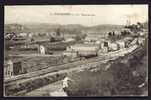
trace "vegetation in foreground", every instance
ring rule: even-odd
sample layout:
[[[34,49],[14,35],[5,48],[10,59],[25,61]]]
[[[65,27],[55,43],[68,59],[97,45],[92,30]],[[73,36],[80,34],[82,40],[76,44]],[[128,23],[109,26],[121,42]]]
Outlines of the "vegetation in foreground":
[[[145,92],[143,91],[147,91],[147,63],[146,50],[142,49],[141,49],[134,54],[136,55],[129,55],[123,58],[124,57],[119,58],[115,61],[110,61],[108,65],[105,66],[110,66],[108,70],[102,68],[105,67],[101,65],[100,65],[99,69],[94,71],[87,70],[82,72],[76,73],[72,73],[67,76],[71,79],[69,82],[69,87],[65,89],[65,90],[69,97],[70,96],[115,96],[122,95],[126,96],[135,95],[141,95]],[[142,85],[141,87],[142,83],[146,83],[143,86]]]

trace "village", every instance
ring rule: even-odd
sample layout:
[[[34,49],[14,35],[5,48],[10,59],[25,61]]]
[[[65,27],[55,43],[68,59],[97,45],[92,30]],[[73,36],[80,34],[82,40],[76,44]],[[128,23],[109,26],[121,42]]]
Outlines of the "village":
[[[45,61],[45,63],[48,63],[52,65],[56,65],[60,63],[61,64],[69,62],[83,59],[88,58],[99,56],[107,55],[111,56],[115,56],[115,55],[119,56],[123,53],[129,53],[123,51],[128,51],[128,48],[133,49],[137,48],[138,45],[143,45],[145,41],[147,33],[147,31],[142,29],[136,33],[132,33],[128,27],[126,30],[126,28],[122,30],[122,32],[115,31],[107,33],[107,36],[94,38],[90,36],[83,34],[80,36],[70,37],[64,38],[63,34],[61,34],[58,28],[56,32],[51,33],[51,36],[48,36],[48,34],[44,34],[42,35],[49,38],[41,40],[39,38],[43,36],[36,36],[31,33],[27,34],[28,33],[21,33],[17,34],[13,33],[9,34],[6,34],[6,44],[8,41],[8,48],[7,48],[10,54],[8,56],[14,59],[7,59],[5,64],[9,67],[4,67],[6,68],[5,72],[6,77],[4,78],[9,78],[24,73],[32,71],[32,68],[32,67],[36,66],[36,68],[33,68],[33,70],[39,70],[37,66],[38,65],[34,65],[35,63],[44,57],[50,59],[52,58],[53,61]],[[29,70],[26,63],[31,63],[29,62],[33,63],[33,65],[29,65]],[[141,27],[138,23],[137,28]],[[48,65],[44,65],[45,68]],[[34,40],[34,38],[36,39],[38,40]],[[35,58],[35,62],[34,64],[34,60]]]
[[[61,28],[56,28],[55,32],[47,33],[41,33],[37,34],[31,33],[17,33],[17,34],[13,32],[5,34],[5,54],[4,69],[5,95],[9,96],[17,96],[21,95],[25,96],[29,91],[33,91],[38,88],[45,85],[61,80],[65,78],[65,85],[69,81],[64,77],[66,77],[69,72],[79,71],[87,69],[97,65],[97,64],[105,63],[109,61],[113,61],[120,57],[124,57],[129,54],[130,54],[139,48],[145,46],[146,44],[148,31],[145,29],[143,24],[138,22],[137,24],[128,25],[123,27],[120,31],[110,31],[106,32],[103,36],[101,35],[93,36],[89,34],[84,33],[78,34],[71,34],[69,35],[61,32]],[[41,83],[35,83],[35,88],[29,83],[34,83],[35,81],[40,82],[39,77],[43,77],[41,81],[46,81],[40,85],[37,85]],[[26,84],[30,86],[31,85],[31,88],[26,90]],[[23,29],[20,26],[16,28]],[[61,88],[65,87],[62,84]],[[91,62],[93,65],[91,67]],[[93,63],[98,63],[94,65]],[[90,65],[86,64],[90,63]],[[51,81],[47,81],[45,80],[49,80]],[[52,79],[50,80],[49,77]]]

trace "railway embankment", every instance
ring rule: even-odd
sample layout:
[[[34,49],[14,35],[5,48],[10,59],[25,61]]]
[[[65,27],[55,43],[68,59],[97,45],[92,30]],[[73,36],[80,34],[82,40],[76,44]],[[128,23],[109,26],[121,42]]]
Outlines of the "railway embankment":
[[[71,73],[67,76],[72,80],[68,83],[68,87],[65,90],[69,97],[70,96],[117,96],[121,95],[126,96],[131,95],[135,96],[140,95],[147,95],[145,91],[147,91],[148,77],[147,70],[146,66],[147,68],[147,53],[145,48],[143,47],[139,47],[141,48],[138,48],[132,52],[128,54],[123,57],[120,57],[115,60],[110,60],[112,61],[107,62],[108,64],[103,66],[106,66],[105,69],[98,67],[94,70],[86,70],[82,72],[75,73]],[[89,84],[86,83],[89,82]]]

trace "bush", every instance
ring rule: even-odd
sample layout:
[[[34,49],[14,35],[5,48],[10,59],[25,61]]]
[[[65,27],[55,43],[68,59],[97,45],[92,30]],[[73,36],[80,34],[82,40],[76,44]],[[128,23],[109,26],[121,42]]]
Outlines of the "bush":
[[[75,73],[71,73],[67,76],[72,80],[68,83],[69,87],[65,89],[65,90],[69,97],[70,96],[103,96],[122,95],[139,95],[142,93],[142,89],[138,88],[138,84],[139,85],[144,82],[147,76],[146,63],[145,58],[143,61],[144,55],[144,51],[141,49],[137,50],[139,51],[132,52],[132,54],[121,57],[113,61],[111,61],[107,62],[111,64],[108,65],[110,66],[108,70],[100,70],[102,69],[92,72],[87,70],[82,72]],[[133,74],[135,70],[138,74],[137,76],[133,75]],[[101,68],[106,66],[105,63],[104,65],[100,65]]]
[[[85,71],[83,72],[82,72],[74,74],[70,74],[69,76],[72,80],[73,81],[69,82],[69,86],[66,90],[66,91],[69,96],[106,96],[111,94],[112,86],[114,84],[110,84],[113,83],[113,78],[111,73],[109,72],[99,72],[101,71],[93,72],[89,71]],[[104,77],[105,76],[107,77]]]

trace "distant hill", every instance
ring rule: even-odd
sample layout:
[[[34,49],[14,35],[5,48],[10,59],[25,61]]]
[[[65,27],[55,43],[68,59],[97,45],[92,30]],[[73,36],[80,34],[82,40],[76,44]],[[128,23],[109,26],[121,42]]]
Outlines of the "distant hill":
[[[92,27],[85,26],[78,24],[70,24],[66,25],[56,24],[48,24],[42,23],[40,24],[21,24],[23,25],[19,24],[6,24],[4,30],[5,33],[10,32],[17,32],[15,33],[22,32],[30,32],[43,33],[47,33],[51,32],[56,31],[57,28],[60,28],[61,32],[70,34],[74,34],[81,33],[81,31],[85,33],[99,33],[111,31],[115,30],[119,30],[124,27],[121,25],[109,25],[111,24],[102,25],[90,26]]]
[[[23,28],[26,28],[22,25],[18,24],[7,24],[5,25],[4,26],[4,31],[5,33],[14,32],[21,32],[23,30],[27,30]]]
[[[103,33],[111,31],[119,31],[123,28],[125,27],[122,25],[113,25],[109,24],[105,24],[103,25],[98,25],[90,27],[86,27],[84,30],[84,31],[90,33],[88,32],[93,33],[93,32],[96,33]]]

